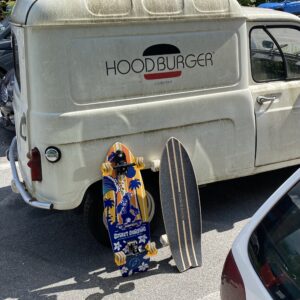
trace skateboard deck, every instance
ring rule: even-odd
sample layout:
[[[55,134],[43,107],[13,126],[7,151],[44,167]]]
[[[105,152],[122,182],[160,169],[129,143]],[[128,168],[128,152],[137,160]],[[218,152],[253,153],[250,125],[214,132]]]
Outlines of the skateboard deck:
[[[199,193],[195,175],[190,158],[183,146],[176,138],[170,138],[167,143],[162,154],[159,179],[160,183],[160,194],[163,217],[167,236],[169,241],[170,248],[177,267],[180,272],[186,271],[188,268],[201,266],[202,262],[201,243],[202,226],[201,209]]]
[[[116,143],[110,149],[107,155],[106,161],[102,164],[103,186],[104,220],[106,221],[112,247],[116,264],[119,268],[123,277],[125,277],[148,270],[150,257],[157,254],[155,243],[151,243],[150,238],[150,231],[148,205],[144,186],[140,170],[143,166],[142,159],[134,157],[130,150],[124,144]]]

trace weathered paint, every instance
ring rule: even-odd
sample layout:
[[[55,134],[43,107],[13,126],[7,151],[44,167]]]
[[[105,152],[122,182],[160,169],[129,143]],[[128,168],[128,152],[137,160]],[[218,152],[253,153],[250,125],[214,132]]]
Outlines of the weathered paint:
[[[66,0],[29,0],[27,1],[18,1],[15,7],[12,19],[14,23],[19,24],[32,26],[45,25],[63,25],[90,23],[120,22],[137,21],[135,20],[145,21],[155,19],[182,19],[225,18],[242,17],[242,12],[241,8],[236,0],[142,0]]]

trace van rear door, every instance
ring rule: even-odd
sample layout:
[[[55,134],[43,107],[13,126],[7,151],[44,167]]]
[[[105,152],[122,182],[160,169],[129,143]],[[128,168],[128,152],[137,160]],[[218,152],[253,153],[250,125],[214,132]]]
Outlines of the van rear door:
[[[14,99],[13,104],[14,108],[15,120],[16,132],[18,144],[18,153],[20,170],[24,179],[30,179],[30,170],[27,164],[28,160],[27,158],[27,154],[29,151],[29,141],[27,129],[28,100],[27,93],[25,70],[24,35],[24,29],[21,27],[17,27],[13,26],[12,40],[13,46],[14,60],[15,76],[16,78],[14,88]],[[26,180],[26,182],[31,182],[31,180]]]

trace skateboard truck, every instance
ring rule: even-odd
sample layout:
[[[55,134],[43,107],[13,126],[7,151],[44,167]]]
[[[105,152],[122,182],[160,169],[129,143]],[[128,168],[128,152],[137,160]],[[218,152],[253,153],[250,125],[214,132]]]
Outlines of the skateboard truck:
[[[129,167],[133,167],[137,164],[133,163],[128,164],[126,161],[126,155],[123,151],[119,150],[117,151],[116,151],[114,159],[113,157],[113,162],[117,165],[112,168],[115,170],[117,170],[117,174],[120,175],[126,173],[126,172]]]
[[[127,260],[127,256],[136,255],[143,252],[139,249],[137,241],[130,241],[132,242],[128,242],[126,247],[127,249],[128,254],[126,255],[124,251],[122,251],[115,253],[114,258],[115,258],[115,262],[117,266],[121,266],[125,265]]]
[[[122,175],[126,173],[128,169],[128,168],[133,167],[137,165],[136,163],[132,163],[128,164],[126,162],[126,156],[124,152],[119,150],[116,152],[116,156],[113,158],[113,162],[116,164],[113,168],[110,161],[102,164],[101,170],[104,175],[107,176],[111,176],[114,169],[115,170],[117,171],[117,175]]]
[[[135,241],[131,241],[133,242],[128,242],[127,247],[128,245],[128,250],[130,254],[135,254],[133,255],[140,253],[141,253],[140,248],[139,250],[138,243]]]
[[[115,171],[116,169],[118,174],[122,174],[126,173],[127,169],[130,167],[132,167],[136,165],[135,163],[130,163],[132,164],[121,164],[114,167],[113,168]]]

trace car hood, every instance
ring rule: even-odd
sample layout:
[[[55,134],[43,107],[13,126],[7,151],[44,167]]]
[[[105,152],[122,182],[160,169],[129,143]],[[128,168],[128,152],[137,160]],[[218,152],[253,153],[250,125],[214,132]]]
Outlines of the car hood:
[[[261,4],[257,7],[264,8],[275,9],[279,9],[284,7],[284,3],[265,3]]]

